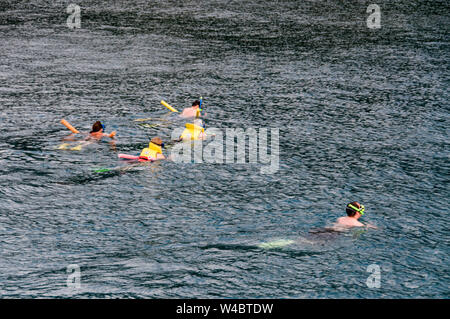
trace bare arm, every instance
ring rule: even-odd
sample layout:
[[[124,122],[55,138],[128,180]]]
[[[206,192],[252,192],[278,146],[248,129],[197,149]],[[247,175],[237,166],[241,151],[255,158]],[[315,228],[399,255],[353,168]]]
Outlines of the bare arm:
[[[375,226],[370,224],[366,224],[365,226],[366,228],[379,229]]]
[[[105,137],[110,137],[111,139],[115,139],[114,138],[116,134],[116,132],[114,131],[109,134],[105,133],[103,133],[104,138]]]
[[[75,134],[70,134],[70,135],[62,139],[64,141],[75,141],[76,139]]]
[[[165,159],[165,156],[162,154],[158,153],[156,157],[157,160],[161,160]]]

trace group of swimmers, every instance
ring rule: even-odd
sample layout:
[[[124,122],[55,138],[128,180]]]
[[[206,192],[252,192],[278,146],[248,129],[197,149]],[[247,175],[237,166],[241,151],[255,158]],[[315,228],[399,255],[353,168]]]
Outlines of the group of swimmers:
[[[194,140],[202,140],[206,139],[206,136],[204,124],[201,118],[202,114],[200,109],[201,103],[199,100],[195,100],[192,104],[192,106],[184,109],[180,116],[185,119],[192,118],[196,119],[191,123],[186,123],[186,127],[180,137],[172,142],[178,142]],[[161,138],[157,136],[151,139],[148,147],[144,148],[139,156],[139,160],[144,161],[154,161],[159,160],[166,159],[162,152],[165,145]]]
[[[192,104],[192,106],[184,109],[180,116],[187,119],[190,118],[194,118],[193,123],[187,123],[186,128],[179,138],[172,142],[180,142],[184,140],[202,140],[206,139],[206,135],[201,117],[201,101],[195,100]],[[338,218],[332,229],[337,231],[353,227],[364,227],[377,229],[377,227],[370,224],[364,224],[358,221],[364,214],[365,207],[356,201],[347,204],[346,209],[347,216]],[[150,140],[149,146],[142,150],[138,158],[141,161],[153,161],[166,159],[162,151],[164,144],[163,140],[158,135]],[[104,137],[115,138],[115,132],[108,134],[105,131],[105,126],[100,121],[96,121],[93,126],[89,136],[86,140],[99,140]]]
[[[175,143],[188,140],[203,140],[207,138],[206,134],[204,124],[201,118],[202,116],[200,107],[202,102],[196,99],[192,104],[192,106],[184,109],[180,115],[183,118],[187,119],[192,118],[194,119],[192,123],[186,123],[186,128],[177,140],[171,141]],[[163,149],[165,145],[162,139],[158,136],[151,138],[148,146],[142,150],[138,158],[139,161],[153,161],[167,159],[163,154]],[[86,141],[96,141],[100,140],[104,137],[115,138],[115,132],[107,134],[105,130],[106,126],[99,121],[96,121],[93,125],[88,137],[87,136]],[[74,134],[79,132],[64,120],[61,122],[68,127]],[[69,140],[72,138],[67,138],[64,140]]]

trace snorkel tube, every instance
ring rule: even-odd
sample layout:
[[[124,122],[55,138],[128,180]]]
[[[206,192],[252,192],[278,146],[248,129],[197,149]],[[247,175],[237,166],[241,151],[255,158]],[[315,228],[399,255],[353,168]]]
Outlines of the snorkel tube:
[[[199,111],[202,112],[203,112],[202,106],[203,104],[203,99],[201,96],[199,100],[200,102],[199,107]],[[206,121],[205,118],[202,122],[203,129],[206,129]],[[200,117],[201,115],[204,119],[204,117],[200,112]],[[206,114],[206,107],[204,109]]]

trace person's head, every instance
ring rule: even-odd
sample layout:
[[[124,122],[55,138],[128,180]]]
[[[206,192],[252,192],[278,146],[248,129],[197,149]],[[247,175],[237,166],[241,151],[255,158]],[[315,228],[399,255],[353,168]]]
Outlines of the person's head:
[[[100,121],[96,121],[92,127],[92,129],[90,133],[104,132],[105,128],[105,127]]]
[[[164,147],[164,144],[161,138],[159,137],[155,137],[151,139],[151,143],[152,143],[161,147]]]
[[[364,206],[357,202],[352,202],[346,205],[346,212],[349,217],[354,217],[358,219],[359,218],[364,215]]]
[[[192,107],[199,107],[200,105],[200,101],[199,100],[195,100],[192,104]]]

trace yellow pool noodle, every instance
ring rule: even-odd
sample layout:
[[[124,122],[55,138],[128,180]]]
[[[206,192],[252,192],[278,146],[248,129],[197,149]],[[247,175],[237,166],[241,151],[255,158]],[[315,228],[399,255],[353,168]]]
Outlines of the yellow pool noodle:
[[[79,145],[78,145],[74,147],[70,148],[70,150],[79,151],[81,150],[83,145],[81,144]]]
[[[161,104],[163,105],[173,112],[178,112],[178,111],[163,100],[161,100]]]

